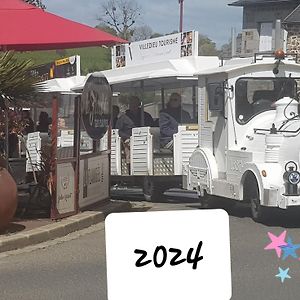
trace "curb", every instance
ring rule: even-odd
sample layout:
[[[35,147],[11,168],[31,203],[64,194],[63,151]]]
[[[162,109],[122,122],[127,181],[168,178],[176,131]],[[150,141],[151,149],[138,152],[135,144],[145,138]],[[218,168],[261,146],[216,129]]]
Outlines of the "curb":
[[[10,236],[0,237],[0,253],[4,252],[18,249],[26,247],[32,245],[48,241],[57,238],[65,236],[71,233],[76,231],[81,230],[90,226],[104,221],[106,216],[111,213],[116,212],[122,212],[127,211],[131,208],[131,204],[128,202],[124,202],[113,200],[99,208],[97,208],[101,211],[85,211],[76,215],[66,218],[52,224],[46,225],[30,230],[20,233],[14,234]]]

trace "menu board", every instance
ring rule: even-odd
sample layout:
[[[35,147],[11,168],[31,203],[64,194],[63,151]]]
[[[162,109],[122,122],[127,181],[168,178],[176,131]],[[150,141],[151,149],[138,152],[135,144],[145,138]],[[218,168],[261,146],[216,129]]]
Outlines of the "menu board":
[[[40,132],[34,132],[28,134],[26,142],[27,151],[26,152],[26,172],[39,171],[41,168],[41,143]]]

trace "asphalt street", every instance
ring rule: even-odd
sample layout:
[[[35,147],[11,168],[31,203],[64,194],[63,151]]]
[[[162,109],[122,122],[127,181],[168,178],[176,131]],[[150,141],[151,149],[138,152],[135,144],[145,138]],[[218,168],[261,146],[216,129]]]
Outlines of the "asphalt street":
[[[0,270],[1,278],[0,283],[1,299],[24,299],[28,300],[41,299],[97,299],[106,300],[106,277],[105,254],[104,224],[100,223],[87,229],[53,241],[5,254],[0,254]],[[230,221],[233,299],[251,300],[256,299],[272,300],[287,299],[299,299],[300,289],[300,261],[290,257],[284,260],[277,258],[274,250],[267,251],[263,248],[269,243],[268,232],[278,235],[287,229],[287,236],[291,237],[294,243],[300,243],[300,218],[294,213],[276,213],[274,219],[267,224],[259,224],[252,221],[247,207],[238,206],[229,211]],[[184,198],[182,194],[168,194],[167,202],[159,203],[148,203],[140,200],[137,193],[132,200],[134,211],[186,209],[198,209],[199,205],[194,197]],[[290,279],[286,279],[283,283],[275,276],[278,272],[278,267],[289,268]],[[220,247],[220,255],[222,255],[222,247]],[[297,253],[300,254],[300,248]]]

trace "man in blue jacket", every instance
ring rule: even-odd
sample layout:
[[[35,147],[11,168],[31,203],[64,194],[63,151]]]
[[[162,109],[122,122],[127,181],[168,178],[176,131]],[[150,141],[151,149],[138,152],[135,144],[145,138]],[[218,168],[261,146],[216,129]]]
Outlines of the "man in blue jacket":
[[[152,127],[154,123],[151,115],[146,112],[142,112],[141,107],[141,103],[140,99],[136,96],[131,96],[129,99],[129,109],[123,114],[119,117],[116,123],[116,129],[119,129],[119,134],[121,138],[123,146],[125,153],[125,157],[128,169],[130,169],[130,138],[132,134],[132,128],[145,126],[146,127]]]
[[[177,93],[172,93],[169,100],[167,104],[167,108],[160,111],[159,123],[160,129],[160,137],[161,147],[173,150],[173,134],[178,133],[178,125],[181,123],[191,123],[191,118],[188,112],[182,109],[181,104],[181,95]]]

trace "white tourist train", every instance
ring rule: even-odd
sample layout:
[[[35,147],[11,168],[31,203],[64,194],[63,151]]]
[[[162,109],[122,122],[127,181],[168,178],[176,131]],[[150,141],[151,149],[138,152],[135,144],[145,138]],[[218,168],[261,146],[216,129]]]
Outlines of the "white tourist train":
[[[203,205],[208,206],[213,203],[213,195],[222,197],[224,202],[228,199],[250,202],[253,219],[258,221],[263,219],[268,213],[267,207],[277,207],[285,209],[292,206],[300,205],[299,183],[300,179],[299,167],[300,131],[299,105],[298,101],[300,73],[300,65],[296,63],[295,58],[287,56],[280,50],[271,55],[255,55],[254,58],[232,59],[221,67],[199,73],[198,89],[199,101],[199,125],[198,146],[189,159],[188,169],[184,186],[190,190],[197,190],[202,198]]]
[[[250,202],[253,219],[259,221],[264,218],[269,207],[287,208],[291,206],[300,205],[299,184],[300,180],[299,165],[300,123],[298,111],[298,94],[300,75],[300,66],[296,61],[294,56],[285,55],[282,51],[254,55],[254,57],[238,58],[222,61],[215,57],[200,57],[197,52],[197,32],[178,33],[177,39],[172,35],[172,45],[148,49],[140,46],[143,41],[119,46],[113,50],[113,68],[103,72],[112,88],[116,104],[122,104],[122,96],[130,94],[138,95],[143,101],[142,110],[152,113],[153,117],[159,117],[158,111],[164,107],[169,95],[175,91],[182,95],[182,107],[192,115],[193,124],[179,124],[177,133],[173,137],[173,151],[161,147],[159,126],[133,128],[130,140],[130,171],[126,166],[121,140],[117,129],[112,130],[111,143],[111,182],[132,182],[143,186],[145,198],[149,201],[161,196],[167,188],[175,187],[178,182],[187,190],[197,191],[203,206],[213,205],[215,198],[219,196],[224,203],[232,203],[232,200]],[[189,53],[185,50],[189,41]]]
[[[130,140],[130,170],[126,163],[120,135],[118,129],[113,129],[111,133],[111,183],[130,183],[136,185],[143,186],[144,197],[148,200],[154,200],[161,197],[164,191],[170,187],[181,186],[182,176],[186,171],[189,158],[198,144],[197,103],[198,99],[197,91],[198,77],[196,73],[209,68],[219,66],[220,62],[219,57],[198,56],[198,32],[191,31],[184,33],[178,33],[146,41],[134,42],[130,44],[115,46],[112,52],[112,69],[93,73],[94,77],[103,74],[107,79],[113,91],[113,104],[127,108],[130,95],[136,95],[141,99],[142,110],[151,114],[155,121],[156,127],[141,127],[133,128]],[[159,111],[166,106],[169,97],[174,91],[182,95],[182,107],[190,113],[192,123],[179,125],[177,134],[174,135],[174,151],[162,148],[160,144]],[[84,89],[84,85],[79,85],[72,90],[77,91]]]

